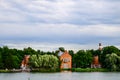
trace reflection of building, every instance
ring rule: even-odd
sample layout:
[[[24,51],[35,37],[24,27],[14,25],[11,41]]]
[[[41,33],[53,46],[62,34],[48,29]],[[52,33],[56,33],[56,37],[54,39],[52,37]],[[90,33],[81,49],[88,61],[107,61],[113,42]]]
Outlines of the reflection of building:
[[[70,54],[66,51],[64,52],[60,55],[61,66],[60,64],[60,68],[62,69],[68,69],[72,68],[72,58]]]
[[[100,68],[101,66],[99,61],[99,57],[100,56],[97,55],[93,56],[93,61],[91,65],[91,68]],[[102,46],[100,42],[99,44],[99,50],[101,51],[102,50]]]
[[[25,55],[23,60],[22,61],[21,66],[22,70],[26,70],[27,69],[30,56],[31,55]]]

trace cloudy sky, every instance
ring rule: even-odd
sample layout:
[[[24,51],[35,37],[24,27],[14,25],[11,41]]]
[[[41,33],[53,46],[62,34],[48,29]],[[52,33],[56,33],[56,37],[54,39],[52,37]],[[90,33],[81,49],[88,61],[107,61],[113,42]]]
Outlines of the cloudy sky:
[[[21,49],[29,46],[35,49],[40,49],[45,51],[58,49],[58,47],[64,47],[67,49],[71,49],[75,50],[82,49],[97,49],[98,47],[98,43],[102,43],[104,45],[102,46],[114,45],[120,48],[120,9],[119,4],[120,6],[120,0],[0,0],[0,46],[8,45],[11,48],[17,48]]]

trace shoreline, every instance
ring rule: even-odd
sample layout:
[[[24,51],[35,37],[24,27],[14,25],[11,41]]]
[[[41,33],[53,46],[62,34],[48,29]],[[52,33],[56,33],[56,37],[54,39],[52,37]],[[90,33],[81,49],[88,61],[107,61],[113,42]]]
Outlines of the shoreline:
[[[55,70],[45,69],[47,70],[43,69],[35,70],[35,69],[31,71],[25,70],[24,71],[20,69],[10,70],[6,70],[2,69],[1,68],[0,73],[18,73],[25,72],[34,73],[38,72],[43,73],[50,73],[61,72],[65,72],[63,71],[67,72],[65,71],[78,72],[120,72],[120,71],[111,71],[107,69],[101,68],[74,68],[70,69],[64,69],[60,70],[60,69]]]

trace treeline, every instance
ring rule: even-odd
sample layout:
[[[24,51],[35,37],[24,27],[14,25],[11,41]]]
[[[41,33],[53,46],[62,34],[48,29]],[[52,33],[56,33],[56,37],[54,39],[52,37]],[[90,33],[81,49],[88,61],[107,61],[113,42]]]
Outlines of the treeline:
[[[11,69],[15,68],[19,69],[22,61],[24,57],[24,55],[28,55],[33,56],[30,60],[30,66],[34,68],[35,67],[43,68],[44,66],[42,65],[45,65],[46,68],[54,68],[51,66],[55,66],[56,69],[58,66],[58,63],[60,63],[58,54],[59,52],[59,50],[58,50],[51,52],[46,52],[39,50],[35,50],[30,47],[26,48],[25,48],[22,50],[15,49],[11,49],[6,46],[3,47],[0,47],[0,69]],[[98,55],[99,57],[100,64],[102,65],[102,68],[106,68],[112,71],[120,71],[120,51],[117,47],[113,46],[106,46],[105,48],[104,46],[101,52],[98,48],[98,50],[80,50],[75,53],[74,52],[73,50],[68,50],[68,51],[72,57],[72,67],[75,68],[90,68],[91,66],[91,64],[93,60],[93,56]],[[43,63],[39,63],[39,61],[37,61],[38,63],[35,62],[36,59],[34,58],[39,58],[40,61],[41,59],[45,60],[45,57],[49,58],[46,60],[49,62]],[[57,65],[55,65],[52,63],[50,64],[49,60],[53,60],[53,61],[57,60],[59,62],[53,62],[57,64]],[[60,48],[58,48],[64,51],[64,48],[62,47]],[[47,56],[50,55],[52,56]],[[46,56],[43,56],[44,55]],[[54,58],[51,58],[52,57]],[[33,64],[34,63],[36,64]],[[50,66],[47,66],[48,65]]]

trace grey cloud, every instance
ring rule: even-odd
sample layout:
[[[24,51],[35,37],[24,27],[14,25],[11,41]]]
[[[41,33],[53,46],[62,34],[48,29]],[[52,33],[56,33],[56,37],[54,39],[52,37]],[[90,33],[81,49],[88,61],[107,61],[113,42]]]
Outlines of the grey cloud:
[[[12,20],[9,19],[13,19],[13,22],[20,22],[25,23],[23,22],[30,23],[63,23],[82,24],[86,25],[91,24],[119,24],[120,22],[119,20],[120,16],[119,17],[120,12],[120,8],[116,6],[118,6],[120,5],[120,1],[102,0],[90,0],[92,1],[84,0],[63,0],[59,1],[59,0],[54,1],[46,0],[40,0],[42,1],[36,0],[37,1],[32,0],[28,1],[30,0],[23,1],[17,0],[13,0],[11,1],[7,0],[3,2],[5,6],[2,6],[3,10],[1,10],[2,18],[1,17],[1,22],[6,20],[6,23]],[[4,12],[6,14],[7,12],[8,17],[13,17],[11,18],[7,18],[4,16]],[[7,9],[4,9],[6,5]],[[16,17],[13,16],[16,15]]]
[[[119,29],[120,23],[120,7],[117,7],[120,5],[120,1],[118,0],[68,0],[10,0],[1,0],[0,3],[0,33],[1,31],[0,37],[1,35],[0,40],[15,40],[13,41],[19,40],[44,42],[52,42],[75,43],[79,44],[81,43],[85,44],[92,43],[96,43],[101,42],[117,44],[120,40],[119,31],[120,33],[120,27]]]

